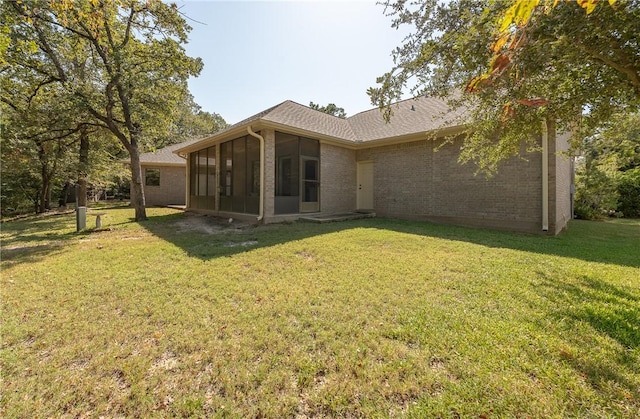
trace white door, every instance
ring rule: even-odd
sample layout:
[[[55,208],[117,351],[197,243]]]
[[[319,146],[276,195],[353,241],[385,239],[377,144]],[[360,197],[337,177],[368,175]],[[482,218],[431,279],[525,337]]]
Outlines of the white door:
[[[357,210],[374,210],[373,189],[373,164],[372,160],[367,162],[357,162]]]

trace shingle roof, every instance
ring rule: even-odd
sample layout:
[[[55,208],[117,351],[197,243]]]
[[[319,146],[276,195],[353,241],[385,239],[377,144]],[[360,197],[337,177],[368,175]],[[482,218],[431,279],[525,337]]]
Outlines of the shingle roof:
[[[215,135],[223,134],[236,128],[242,126],[258,121],[267,121],[317,133],[341,139],[356,141],[356,138],[347,120],[312,109],[308,107],[289,100],[287,100],[230,126],[225,129],[218,132]]]
[[[292,101],[288,100],[274,108],[261,119],[285,125],[292,127],[346,140],[358,141],[349,123],[348,119],[341,118],[318,111]]]
[[[173,152],[174,151],[189,145],[200,141],[200,138],[196,139],[193,139],[182,143],[176,144],[159,149],[153,152],[149,152],[140,154],[140,159],[141,163],[165,164],[180,165],[186,165],[186,160]]]
[[[421,97],[402,101],[392,105],[393,115],[389,124],[385,122],[381,111],[378,108],[362,112],[345,119],[333,116],[289,100],[283,102],[247,118],[220,131],[211,136],[201,140],[214,141],[229,132],[259,121],[276,124],[325,136],[340,140],[356,143],[399,137],[429,132],[438,129],[463,125],[466,110],[462,109],[453,110],[448,106],[446,101],[441,99]],[[190,144],[183,143],[178,149],[185,148]]]
[[[451,110],[444,99],[420,97],[401,101],[392,105],[393,115],[389,124],[385,122],[381,111],[377,108],[362,112],[345,119],[336,117],[310,108],[289,100],[283,102],[233,125],[229,129],[248,124],[260,120],[273,122],[296,128],[355,142],[389,138],[447,127],[461,125],[466,111],[463,109]]]
[[[377,108],[356,114],[348,118],[351,127],[359,141],[363,142],[420,133],[464,124],[465,109],[451,110],[445,100],[434,98],[420,98],[403,100],[390,106],[393,114],[389,123],[385,122],[381,111]]]

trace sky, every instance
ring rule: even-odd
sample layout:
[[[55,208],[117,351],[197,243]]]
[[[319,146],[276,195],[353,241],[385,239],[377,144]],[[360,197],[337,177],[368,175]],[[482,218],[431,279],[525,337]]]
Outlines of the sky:
[[[220,114],[228,123],[233,124],[286,100],[291,100],[307,106],[310,101],[322,105],[333,103],[345,109],[348,116],[373,108],[366,90],[376,85],[376,78],[393,68],[392,50],[400,45],[408,30],[391,29],[392,18],[384,15],[384,7],[371,0],[345,1],[215,1],[174,0],[192,28],[185,50],[189,56],[202,58],[204,67],[199,77],[189,80],[190,91],[204,111]]]

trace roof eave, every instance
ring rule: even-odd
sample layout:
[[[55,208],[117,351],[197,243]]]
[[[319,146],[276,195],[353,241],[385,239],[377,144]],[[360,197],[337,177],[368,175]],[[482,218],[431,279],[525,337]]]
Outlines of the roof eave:
[[[204,138],[187,146],[173,150],[173,153],[178,155],[184,158],[188,153],[206,148],[223,140],[235,138],[241,133],[246,132],[246,127],[250,125],[257,126],[257,123],[248,123],[233,128]]]
[[[186,160],[183,162],[162,162],[144,161],[140,162],[141,166],[152,166],[173,167],[182,167],[186,165]]]
[[[320,140],[321,142],[334,144],[349,148],[355,149],[357,146],[357,141],[352,140],[320,133],[313,131],[288,125],[266,120],[262,120],[260,125],[264,128],[270,128],[279,131]]]
[[[468,125],[458,125],[450,127],[440,128],[428,131],[423,131],[406,134],[398,136],[380,138],[371,140],[363,141],[357,143],[357,148],[366,148],[403,143],[430,138],[439,138],[462,133],[468,128]]]
[[[184,158],[188,153],[212,146],[222,142],[230,140],[246,134],[249,126],[255,131],[259,131],[266,128],[273,129],[278,131],[317,139],[324,143],[327,143],[351,149],[369,148],[384,145],[413,141],[430,137],[436,138],[459,134],[468,128],[468,124],[463,124],[426,131],[415,132],[398,136],[381,138],[363,141],[347,139],[320,133],[313,131],[276,122],[262,119],[260,119],[240,125],[222,133],[216,134],[184,147],[175,150],[172,152]]]
[[[210,136],[188,146],[174,150],[173,153],[183,156],[191,152],[203,149],[221,142],[239,137],[247,133],[247,127],[251,126],[253,131],[258,131],[267,128],[298,135],[317,139],[321,141],[355,149],[357,146],[357,142],[352,140],[324,134],[313,131],[262,119],[237,126],[232,129],[219,134]]]

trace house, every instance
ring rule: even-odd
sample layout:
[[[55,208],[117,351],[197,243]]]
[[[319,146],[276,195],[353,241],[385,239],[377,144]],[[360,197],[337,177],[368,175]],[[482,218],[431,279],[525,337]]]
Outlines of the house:
[[[140,154],[140,160],[141,164],[146,205],[150,206],[185,205],[186,163],[184,159],[173,152],[177,149],[193,143],[193,140],[189,142],[173,145],[155,151]]]
[[[445,102],[434,98],[419,98],[399,102],[393,106],[394,117],[388,125],[377,108],[343,119],[337,118],[291,101],[286,101],[248,118],[210,136],[173,150],[187,159],[187,208],[194,211],[266,223],[294,220],[310,214],[320,215],[372,210],[378,216],[533,232],[543,231],[556,234],[564,228],[571,217],[571,160],[558,152],[568,149],[567,139],[552,132],[541,134],[540,141],[544,152],[530,152],[523,158],[514,158],[501,165],[498,174],[491,178],[474,175],[474,165],[460,165],[457,161],[462,139],[446,143],[443,136],[453,136],[463,130],[463,112],[450,111]]]

